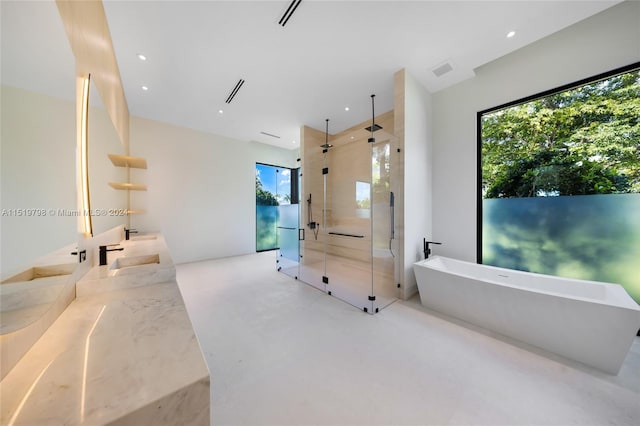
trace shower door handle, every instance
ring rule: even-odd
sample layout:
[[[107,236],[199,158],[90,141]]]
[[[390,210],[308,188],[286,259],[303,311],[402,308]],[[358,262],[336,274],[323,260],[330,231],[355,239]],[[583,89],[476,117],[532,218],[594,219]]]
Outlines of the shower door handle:
[[[305,229],[303,228],[299,228],[298,230],[299,234],[298,237],[299,241],[301,241],[305,240]]]
[[[395,196],[393,192],[390,192],[390,239],[394,239],[395,237]]]

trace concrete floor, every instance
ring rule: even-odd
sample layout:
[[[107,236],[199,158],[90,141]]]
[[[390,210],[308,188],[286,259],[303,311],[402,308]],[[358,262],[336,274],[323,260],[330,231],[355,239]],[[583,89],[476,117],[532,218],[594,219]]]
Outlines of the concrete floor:
[[[336,297],[360,309],[367,307],[372,313],[376,307],[383,308],[396,300],[399,294],[393,274],[393,265],[391,255],[387,259],[379,257],[375,258],[375,267],[372,275],[372,263],[354,260],[332,255],[327,255],[327,262],[326,273],[330,279],[330,284],[326,285],[322,283],[322,278],[325,273],[325,264],[323,260],[298,265],[283,267],[280,272],[298,279],[323,291],[330,291]],[[375,295],[377,300],[374,305],[367,299],[371,295]],[[274,263],[276,258],[274,253],[273,258]]]
[[[612,376],[444,317],[422,308],[418,298],[396,302],[375,315],[369,315],[345,303],[276,271],[273,252],[181,265],[177,266],[178,282],[211,374],[211,418],[214,425],[613,425],[640,425],[640,337],[636,339],[619,376]]]

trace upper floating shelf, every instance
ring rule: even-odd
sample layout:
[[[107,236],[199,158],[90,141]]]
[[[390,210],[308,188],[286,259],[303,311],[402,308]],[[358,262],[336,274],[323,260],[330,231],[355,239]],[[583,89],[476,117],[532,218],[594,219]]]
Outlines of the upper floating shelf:
[[[142,169],[147,169],[147,164],[146,159],[141,157],[123,156],[125,155],[108,154],[109,157],[114,165],[118,167],[126,167]]]
[[[124,183],[119,183],[109,182],[109,185],[114,188],[120,190],[131,190],[146,191],[147,189],[146,185],[142,184]]]

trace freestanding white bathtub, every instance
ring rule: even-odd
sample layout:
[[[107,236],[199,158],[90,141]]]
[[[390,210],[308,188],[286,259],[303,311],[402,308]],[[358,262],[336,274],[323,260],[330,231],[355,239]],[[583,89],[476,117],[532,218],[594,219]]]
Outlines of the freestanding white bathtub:
[[[422,305],[434,310],[596,368],[614,375],[618,373],[640,326],[640,308],[620,285],[571,279],[506,269],[461,261],[449,258],[436,256],[413,264]]]

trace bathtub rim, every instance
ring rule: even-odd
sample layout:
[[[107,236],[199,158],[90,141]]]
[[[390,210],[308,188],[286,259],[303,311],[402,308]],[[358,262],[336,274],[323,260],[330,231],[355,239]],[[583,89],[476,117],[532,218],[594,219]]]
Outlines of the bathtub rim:
[[[462,277],[469,279],[488,283],[517,290],[531,292],[590,303],[594,303],[607,306],[614,306],[618,308],[634,310],[640,312],[640,305],[636,303],[626,291],[622,285],[614,283],[586,280],[518,270],[471,262],[438,255],[435,255],[414,263],[414,267],[419,266],[437,271]],[[573,295],[560,292],[547,291],[535,288],[530,288],[525,285],[519,286],[486,278],[481,278],[458,271],[451,270],[436,264],[437,261],[443,262],[461,263],[465,264],[497,271],[506,271],[511,274],[540,277],[542,277],[547,280],[562,280],[577,284],[582,283],[587,283],[603,287],[605,290],[605,300]]]

